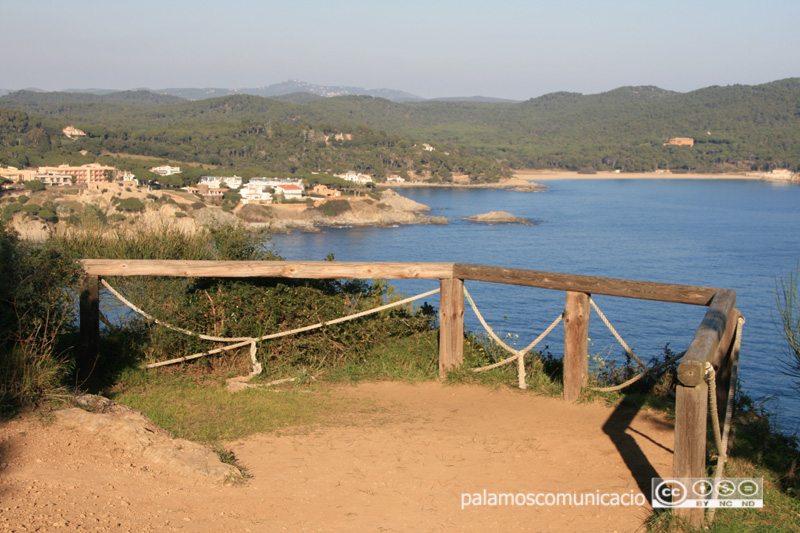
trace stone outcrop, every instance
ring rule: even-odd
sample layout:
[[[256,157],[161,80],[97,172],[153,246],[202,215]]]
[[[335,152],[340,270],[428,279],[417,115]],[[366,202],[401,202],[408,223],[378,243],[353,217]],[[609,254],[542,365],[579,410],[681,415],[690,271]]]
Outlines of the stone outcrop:
[[[159,464],[178,474],[201,481],[213,483],[221,483],[242,478],[242,474],[236,467],[223,463],[215,453],[201,444],[183,439],[175,439],[168,433],[154,424],[142,414],[134,410],[122,409],[108,409],[103,405],[101,410],[107,412],[91,413],[79,408],[64,409],[56,412],[56,423],[80,431],[101,436],[108,444],[110,448],[119,448],[141,456],[144,460]]]
[[[467,217],[460,217],[463,219],[478,223],[493,224],[503,223],[504,224],[514,224],[533,225],[534,223],[525,218],[516,216],[510,213],[501,211],[494,211],[488,213]]]
[[[447,217],[429,215],[430,207],[404,197],[391,190],[384,190],[379,199],[365,198],[348,200],[350,208],[334,216],[327,216],[319,209],[284,209],[275,206],[272,210],[274,215],[270,222],[262,224],[274,232],[298,230],[303,231],[318,231],[324,227],[381,226],[388,227],[398,225],[421,224],[448,224]]]

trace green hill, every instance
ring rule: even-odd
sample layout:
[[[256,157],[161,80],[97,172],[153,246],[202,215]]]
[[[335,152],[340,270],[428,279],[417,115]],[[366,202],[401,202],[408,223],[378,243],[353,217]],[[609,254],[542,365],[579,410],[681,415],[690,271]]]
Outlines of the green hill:
[[[794,78],[753,86],[710,87],[685,94],[650,87],[623,87],[596,95],[559,92],[517,103],[461,101],[434,101],[399,103],[368,96],[345,96],[332,98],[284,97],[280,100],[250,95],[235,95],[192,102],[142,91],[96,95],[69,93],[18,92],[0,97],[0,107],[21,111],[53,130],[71,124],[104,139],[92,148],[164,157],[195,157],[191,161],[228,165],[279,164],[273,156],[258,157],[265,149],[276,157],[295,157],[305,165],[317,160],[316,167],[332,166],[346,152],[359,151],[361,158],[382,160],[384,156],[368,157],[369,146],[394,147],[386,161],[374,161],[363,166],[388,172],[393,168],[412,169],[406,147],[431,142],[439,149],[427,155],[437,161],[426,163],[414,154],[414,164],[440,166],[446,173],[470,168],[470,161],[484,169],[491,167],[495,176],[501,167],[574,169],[586,168],[643,171],[666,167],[675,171],[724,171],[781,168],[800,169],[800,79]],[[273,132],[296,129],[296,134],[320,142],[318,134],[348,133],[353,140],[341,143],[336,155],[303,157],[318,150],[281,141],[282,150],[272,151]],[[695,138],[695,147],[662,146],[671,137]],[[438,161],[454,153],[460,163]]]

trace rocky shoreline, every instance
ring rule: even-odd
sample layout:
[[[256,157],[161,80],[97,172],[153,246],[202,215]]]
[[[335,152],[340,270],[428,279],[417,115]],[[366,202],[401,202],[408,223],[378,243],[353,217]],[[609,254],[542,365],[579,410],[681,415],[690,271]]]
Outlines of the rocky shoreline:
[[[402,225],[435,224],[445,224],[449,222],[447,218],[428,214],[432,208],[404,197],[390,189],[381,192],[379,201],[368,198],[348,201],[349,208],[341,213],[333,216],[327,215],[318,209],[306,209],[302,210],[273,206],[269,209],[273,217],[262,222],[247,222],[253,229],[267,229],[275,233],[289,233],[295,231],[318,232],[327,227],[357,227],[361,226],[380,227],[390,227]]]

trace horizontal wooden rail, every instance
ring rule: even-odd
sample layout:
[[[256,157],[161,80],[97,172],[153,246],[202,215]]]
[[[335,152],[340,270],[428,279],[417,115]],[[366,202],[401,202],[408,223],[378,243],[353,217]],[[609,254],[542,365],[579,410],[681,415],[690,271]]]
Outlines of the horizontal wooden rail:
[[[354,279],[440,279],[450,278],[525,286],[555,290],[697,305],[708,305],[719,289],[715,288],[609,278],[456,263],[396,262],[280,261],[195,261],[173,260],[114,260],[86,259],[82,263],[87,274],[98,276],[167,276],[190,277],[277,277],[319,279],[345,278]]]
[[[311,279],[440,279],[453,277],[453,263],[387,262],[349,262],[327,261],[312,262],[296,261],[200,261],[178,260],[110,260],[86,259],[82,263],[87,274],[98,276],[165,276],[188,277],[277,277]]]
[[[564,291],[579,292],[648,300],[707,306],[719,289],[715,288],[607,278],[488,266],[473,265],[456,263],[454,267],[453,276],[457,278],[496,283],[519,285]]]

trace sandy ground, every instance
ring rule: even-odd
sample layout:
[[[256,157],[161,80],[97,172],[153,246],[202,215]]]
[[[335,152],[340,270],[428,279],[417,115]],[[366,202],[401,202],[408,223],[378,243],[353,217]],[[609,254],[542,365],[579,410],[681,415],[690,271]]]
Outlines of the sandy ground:
[[[520,493],[609,493],[635,495],[657,475],[668,475],[672,465],[673,427],[658,414],[592,405],[573,405],[512,390],[426,384],[379,383],[336,388],[333,394],[373,404],[368,415],[338,425],[259,435],[227,444],[253,476],[244,486],[221,486],[190,480],[144,460],[118,444],[61,423],[45,424],[35,419],[7,422],[0,429],[0,531],[406,531],[636,531],[650,514],[650,506],[464,506],[465,494]]]
[[[633,172],[629,173],[601,172],[594,174],[581,174],[571,171],[519,170],[514,172],[514,178],[534,181],[573,180],[626,179],[745,179],[759,179],[759,178],[742,174],[724,174],[672,173],[657,173],[653,172],[641,173],[637,173]]]

